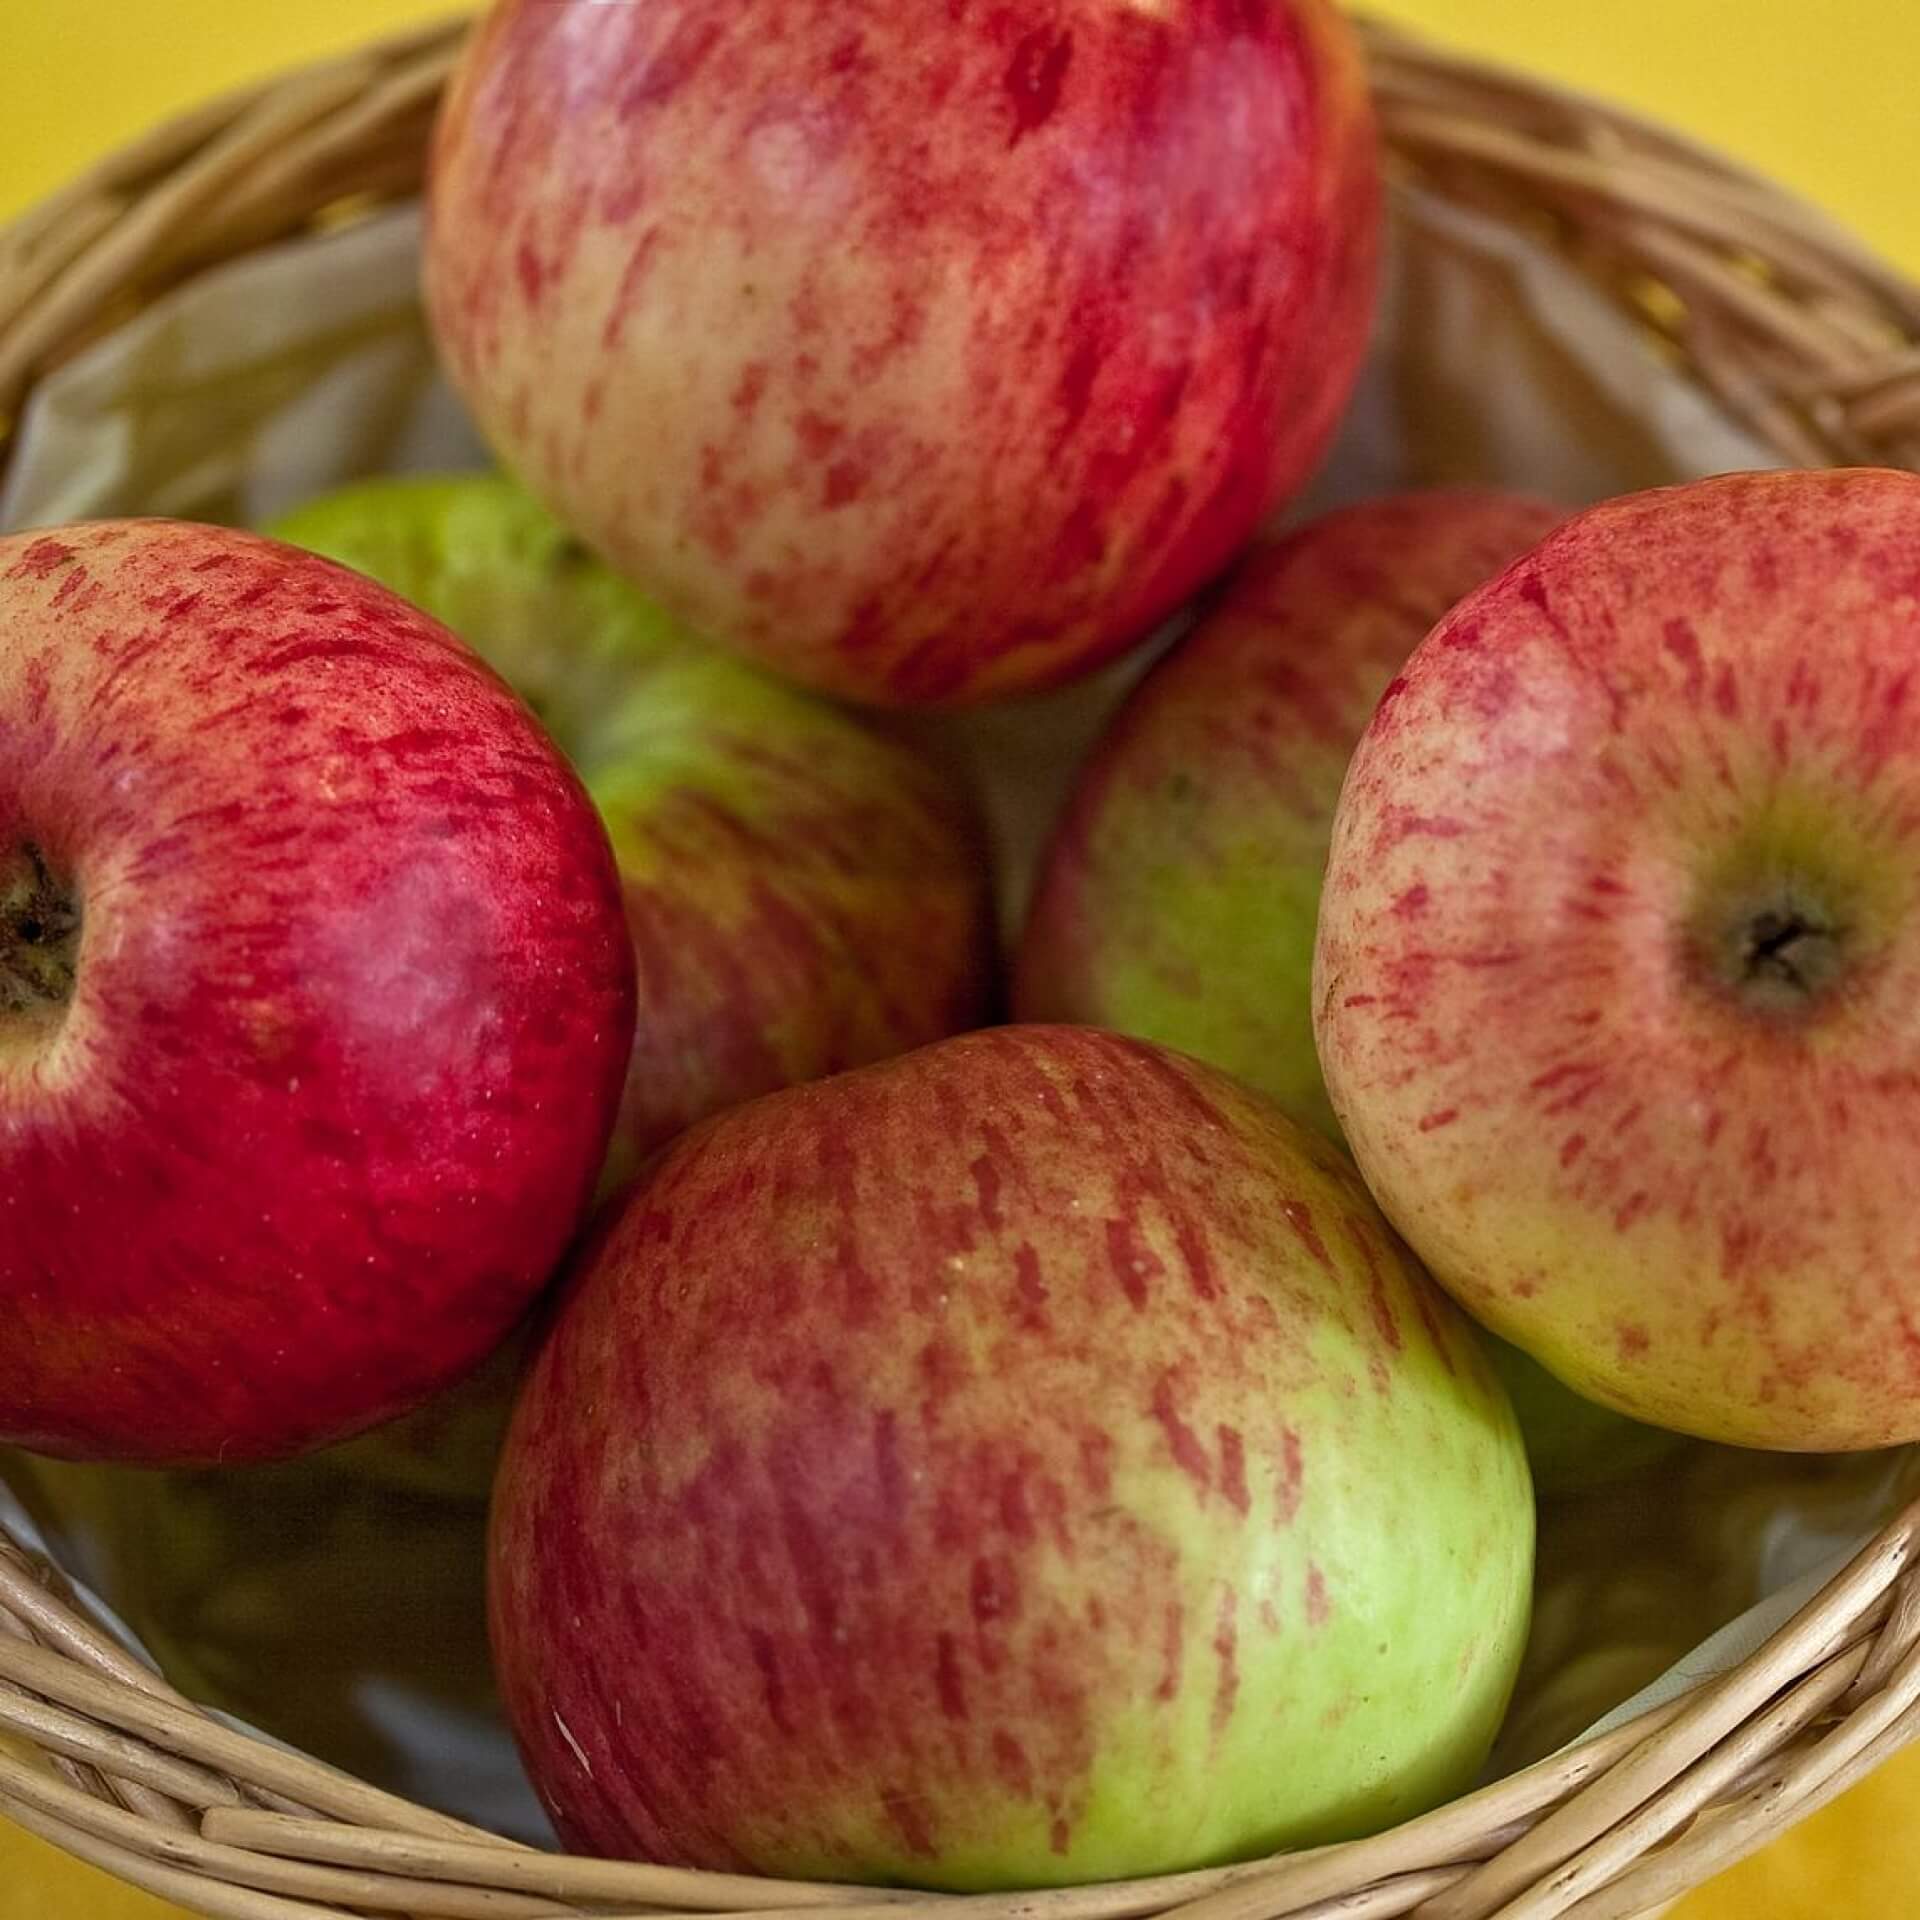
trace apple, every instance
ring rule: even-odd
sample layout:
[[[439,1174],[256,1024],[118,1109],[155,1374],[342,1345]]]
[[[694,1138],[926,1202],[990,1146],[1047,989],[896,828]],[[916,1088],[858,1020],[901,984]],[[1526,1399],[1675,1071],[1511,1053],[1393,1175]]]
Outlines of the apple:
[[[1014,993],[1019,1018],[1104,1025],[1194,1053],[1270,1094],[1295,1120],[1338,1138],[1312,1039],[1311,964],[1320,888],[1342,776],[1379,696],[1427,631],[1457,600],[1537,543],[1561,515],[1554,507],[1507,493],[1443,490],[1382,498],[1329,514],[1290,536],[1250,548],[1192,631],[1133,690],[1086,760],[1051,840],[1025,923]]]
[[[1318,461],[1358,374],[1370,321],[1380,223],[1376,141],[1357,38],[1329,0],[1169,6],[1058,0],[1018,8],[887,0],[662,0],[632,7],[501,0],[465,49],[437,125],[429,184],[424,290],[443,361],[504,463],[598,550],[694,629],[822,689],[883,704],[967,703],[1063,681],[1142,637],[1216,571]]]
[[[317,557],[246,534],[168,521],[120,521],[0,538],[0,1316],[7,1328],[0,1439],[55,1454],[149,1463],[229,1462],[297,1453],[402,1413],[475,1367],[527,1311],[575,1230],[608,1140],[635,1018],[633,962],[607,837],[577,780],[510,691],[449,634],[385,590]]]
[[[1506,1390],[1524,1439],[1535,1493],[1547,1501],[1577,1495],[1636,1474],[1678,1452],[1687,1442],[1674,1432],[1641,1424],[1578,1394],[1519,1349],[1489,1334],[1482,1340],[1494,1370]]]
[[[520,488],[498,474],[365,481],[310,503],[274,524],[274,533],[363,571],[447,623],[520,690],[577,768],[611,832],[638,962],[641,1011],[605,1184],[617,1184],[666,1139],[709,1112],[776,1088],[907,1050],[985,1020],[994,984],[991,887],[983,840],[965,791],[929,757],[700,643],[590,555]]]
[[[1470,1781],[1497,1726],[1526,1632],[1533,1506],[1519,1433],[1470,1327],[1404,1253],[1340,1154],[1221,1073],[1143,1042],[1087,1029],[1003,1026],[730,1110],[668,1147],[577,1267],[538,1349],[509,1428],[491,1521],[490,1618],[503,1695],[532,1778],[569,1845],[715,1868],[968,1889],[1124,1878],[1382,1827]]]
[[[1389,690],[1353,760],[1336,821],[1315,964],[1316,1031],[1334,1107],[1370,1186],[1407,1240],[1468,1309],[1583,1394],[1655,1424],[1745,1446],[1846,1451],[1920,1439],[1920,1211],[1910,1167],[1920,1099],[1920,478],[1901,472],[1736,474],[1593,507],[1446,617]]]

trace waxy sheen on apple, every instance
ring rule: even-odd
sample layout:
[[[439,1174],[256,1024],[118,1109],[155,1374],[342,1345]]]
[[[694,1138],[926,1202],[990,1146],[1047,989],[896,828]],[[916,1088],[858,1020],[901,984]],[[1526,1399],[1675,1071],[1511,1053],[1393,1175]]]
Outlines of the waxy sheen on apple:
[[[527,1310],[572,1235],[604,1154],[632,1035],[634,970],[606,833],[575,777],[511,691],[450,634],[382,588],[311,554],[214,526],[111,521],[0,539],[0,1438],[53,1453],[147,1462],[234,1462],[315,1447],[408,1410],[479,1363]]]

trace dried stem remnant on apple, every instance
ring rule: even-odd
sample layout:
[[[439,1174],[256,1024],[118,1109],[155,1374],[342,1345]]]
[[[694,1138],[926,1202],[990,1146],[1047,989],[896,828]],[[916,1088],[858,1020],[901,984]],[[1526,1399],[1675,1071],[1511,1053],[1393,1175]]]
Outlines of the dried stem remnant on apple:
[[[1787,881],[1741,902],[1722,927],[1709,933],[1707,959],[1714,975],[1748,1011],[1771,1016],[1808,1015],[1842,983],[1850,964],[1847,926],[1806,889],[1794,881]]]
[[[52,871],[40,849],[31,842],[22,842],[0,854],[0,1016],[28,1014],[64,1006],[73,990],[81,924],[80,901]]]

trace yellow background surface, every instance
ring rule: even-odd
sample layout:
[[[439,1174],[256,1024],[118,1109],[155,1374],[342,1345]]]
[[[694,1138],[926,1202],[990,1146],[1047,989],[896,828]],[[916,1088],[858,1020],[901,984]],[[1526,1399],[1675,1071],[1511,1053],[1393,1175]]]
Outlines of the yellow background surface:
[[[1386,0],[1376,11],[1584,89],[1630,102],[1771,173],[1832,210],[1877,249],[1920,273],[1920,195],[1912,184],[1920,143],[1911,78],[1920,68],[1920,0]],[[416,0],[0,0],[0,218],[15,211],[161,115],[234,85],[397,26],[443,17],[452,9]],[[1683,1903],[1674,1920],[1873,1920],[1920,1911],[1920,1759],[1910,1755],[1744,1867]],[[26,1837],[0,1825],[0,1920],[141,1920],[171,1911],[71,1870]]]

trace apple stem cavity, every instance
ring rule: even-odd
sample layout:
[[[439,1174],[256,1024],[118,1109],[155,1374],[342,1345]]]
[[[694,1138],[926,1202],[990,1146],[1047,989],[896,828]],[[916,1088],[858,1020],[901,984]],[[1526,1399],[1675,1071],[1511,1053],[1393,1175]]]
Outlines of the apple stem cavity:
[[[41,850],[29,841],[0,854],[0,1018],[42,1014],[64,1007],[73,991],[82,919],[79,899],[49,868]]]

